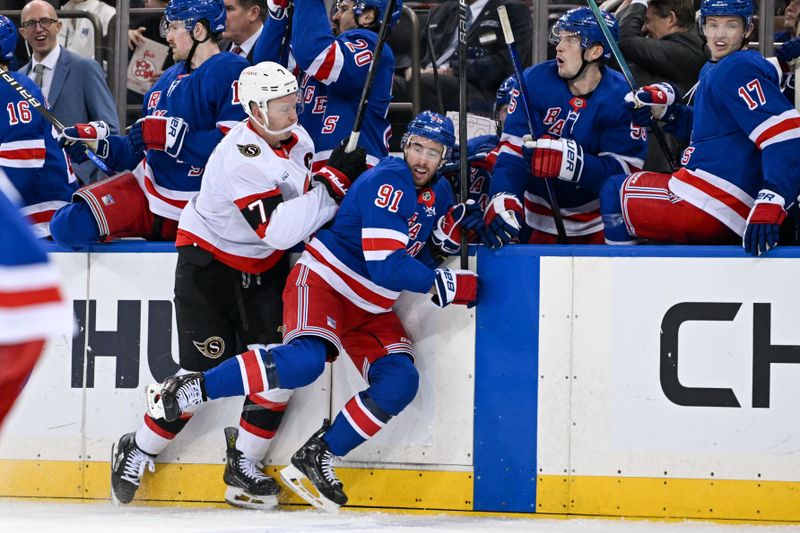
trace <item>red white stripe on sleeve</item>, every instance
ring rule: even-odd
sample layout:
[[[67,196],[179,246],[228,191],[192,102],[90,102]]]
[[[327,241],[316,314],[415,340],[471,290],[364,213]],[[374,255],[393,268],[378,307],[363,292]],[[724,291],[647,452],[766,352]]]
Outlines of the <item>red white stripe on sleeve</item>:
[[[334,41],[315,58],[306,72],[317,80],[327,85],[337,81],[344,64],[344,55],[338,42]]]
[[[513,156],[522,157],[522,138],[504,133],[501,136],[500,142],[497,148],[497,156],[503,153],[506,153]]]
[[[759,150],[762,150],[769,145],[800,137],[800,113],[794,109],[790,109],[778,115],[769,117],[758,126],[750,133],[749,137]]]
[[[46,154],[44,139],[37,139],[33,140],[25,140],[0,143],[0,166],[19,168],[42,168],[44,165]]]
[[[365,260],[370,261],[380,261],[385,259],[397,250],[405,249],[408,242],[408,235],[399,231],[383,228],[362,228],[362,246]]]

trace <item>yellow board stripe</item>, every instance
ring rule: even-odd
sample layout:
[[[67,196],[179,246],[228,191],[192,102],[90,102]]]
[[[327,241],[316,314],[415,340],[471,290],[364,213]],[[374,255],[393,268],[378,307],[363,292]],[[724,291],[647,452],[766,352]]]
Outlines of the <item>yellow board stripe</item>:
[[[411,509],[433,509],[463,511],[472,511],[473,478],[471,472],[353,468],[337,468],[337,474],[343,482],[349,498],[349,505],[368,507],[385,507]],[[10,460],[0,460],[0,497],[109,499],[110,487],[110,464],[106,462],[89,462]],[[196,502],[223,503],[225,488],[222,478],[225,465],[189,464],[158,464],[154,475],[147,472],[136,496],[136,502]],[[287,489],[282,494],[281,503],[299,505],[302,501]],[[279,480],[280,466],[269,466],[265,471]]]
[[[800,482],[734,480],[573,476],[541,476],[537,477],[537,512],[541,513],[672,518],[676,517],[687,518],[780,521],[800,521]]]

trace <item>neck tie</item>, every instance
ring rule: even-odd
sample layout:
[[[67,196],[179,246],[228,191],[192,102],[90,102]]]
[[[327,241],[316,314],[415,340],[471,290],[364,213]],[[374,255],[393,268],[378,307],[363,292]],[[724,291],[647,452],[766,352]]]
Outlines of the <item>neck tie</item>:
[[[44,65],[40,63],[40,64],[35,65],[34,70],[34,81],[37,86],[41,88],[43,84],[43,77]]]
[[[234,46],[231,51],[233,54],[237,55],[241,55],[242,51],[243,51],[241,47],[239,46]]]

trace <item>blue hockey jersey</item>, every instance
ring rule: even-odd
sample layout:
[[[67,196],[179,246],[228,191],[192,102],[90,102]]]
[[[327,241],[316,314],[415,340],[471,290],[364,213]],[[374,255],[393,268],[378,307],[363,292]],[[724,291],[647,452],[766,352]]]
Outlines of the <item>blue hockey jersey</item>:
[[[68,167],[64,152],[58,146],[52,125],[8,84],[2,83],[0,87],[0,101],[4,102],[5,113],[0,121],[0,165],[22,198],[22,212],[32,221],[34,234],[38,237],[49,237],[49,222],[54,212],[69,202],[78,185],[76,178]],[[30,78],[18,73],[8,73],[40,102],[44,103],[45,99],[40,90]]]
[[[68,335],[72,332],[72,318],[71,303],[64,299],[60,286],[58,272],[34,238],[29,226],[21,216],[18,209],[2,191],[9,190],[5,176],[0,169],[0,265],[0,345],[11,345],[60,334]]]
[[[482,211],[486,208],[489,199],[491,176],[499,151],[500,137],[496,135],[482,135],[467,140],[467,156],[469,171],[467,180],[468,186],[467,199],[475,201],[480,207]],[[454,150],[449,161],[442,168],[442,173],[448,180],[458,198],[462,198],[460,191],[460,156],[457,150]]]
[[[642,167],[647,150],[645,134],[642,128],[631,123],[630,116],[621,105],[629,89],[621,74],[608,68],[604,69],[601,81],[590,95],[578,97],[571,94],[566,82],[558,76],[555,59],[526,69],[523,74],[535,138],[572,138],[584,149],[584,168],[579,181],[574,183],[556,179],[550,181],[559,204],[567,236],[583,236],[602,231],[598,194],[601,184],[611,175],[636,171]],[[530,133],[525,112],[519,106],[518,89],[514,89],[512,95],[490,188],[492,195],[502,192],[509,193],[524,201],[526,221],[530,227],[555,236],[556,231],[550,208],[545,182],[533,177],[522,156],[522,137]]]
[[[311,136],[317,151],[311,169],[318,170],[329,157],[332,150],[349,136],[354,124],[355,117],[377,41],[377,33],[357,27],[334,37],[324,2],[320,0],[295,0],[291,44],[293,59],[299,71],[300,88],[303,94],[304,106],[299,121]],[[392,128],[386,117],[391,99],[391,91],[395,62],[391,48],[384,44],[376,75],[372,85],[358,143],[368,153],[367,164],[374,165],[388,154],[388,143]],[[288,19],[276,20],[269,17],[254,50],[254,61],[280,61],[280,36],[284,35]]]
[[[743,235],[749,212],[760,189],[768,189],[781,195],[787,205],[795,200],[800,189],[800,115],[782,95],[777,69],[755,51],[745,50],[732,53],[718,62],[708,62],[701,71],[699,84],[694,97],[694,107],[677,107],[677,120],[664,129],[682,138],[691,138],[690,144],[683,153],[681,162],[684,167],[675,173],[669,183],[670,190],[693,205],[709,213],[739,235]]]
[[[227,131],[247,117],[238,100],[238,78],[241,71],[249,65],[246,59],[226,51],[212,56],[189,74],[185,61],[177,63],[165,71],[144,98],[142,116],[158,116],[181,117],[189,127],[177,158],[173,158],[164,151],[147,150],[144,162],[141,153],[134,153],[125,136],[113,136],[109,138],[110,145],[109,166],[118,171],[133,169],[145,192],[152,212],[177,221],[186,202],[199,190],[202,176],[208,157]]]
[[[387,157],[360,177],[346,195],[330,228],[321,230],[307,247],[299,261],[322,277],[332,287],[355,305],[369,312],[380,313],[389,311],[402,290],[425,293],[432,287],[435,278],[434,267],[427,253],[417,257],[423,251],[436,222],[453,204],[452,190],[446,180],[439,180],[429,187],[416,189],[409,167],[402,158]]]

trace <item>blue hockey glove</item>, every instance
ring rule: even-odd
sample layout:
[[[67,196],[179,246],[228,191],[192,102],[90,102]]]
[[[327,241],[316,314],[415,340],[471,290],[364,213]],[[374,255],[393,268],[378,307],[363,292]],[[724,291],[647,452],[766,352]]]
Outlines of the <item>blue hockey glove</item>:
[[[743,245],[746,252],[754,256],[760,256],[775,247],[778,243],[781,223],[785,220],[787,213],[784,208],[785,202],[782,196],[763,188],[759,193],[755,203],[749,214],[744,234]]]
[[[452,303],[472,307],[476,304],[478,285],[478,276],[474,272],[467,270],[440,268],[435,269],[436,277],[434,281],[435,292],[431,299],[437,306],[444,307]]]
[[[800,57],[800,37],[795,37],[788,41],[784,42],[781,46],[776,49],[775,54],[779,61],[787,64]]]
[[[521,203],[514,195],[505,193],[498,193],[489,201],[484,214],[484,223],[486,227],[485,235],[486,239],[485,244],[492,248],[498,248],[515,240],[519,236],[524,211]]]
[[[634,93],[628,93],[625,97],[623,105],[629,112],[632,117],[632,122],[637,125],[646,127],[651,125],[653,117],[659,120],[670,121],[672,118],[671,108],[675,103],[676,94],[674,89],[669,83],[657,83],[659,84],[648,85],[641,88]]]

